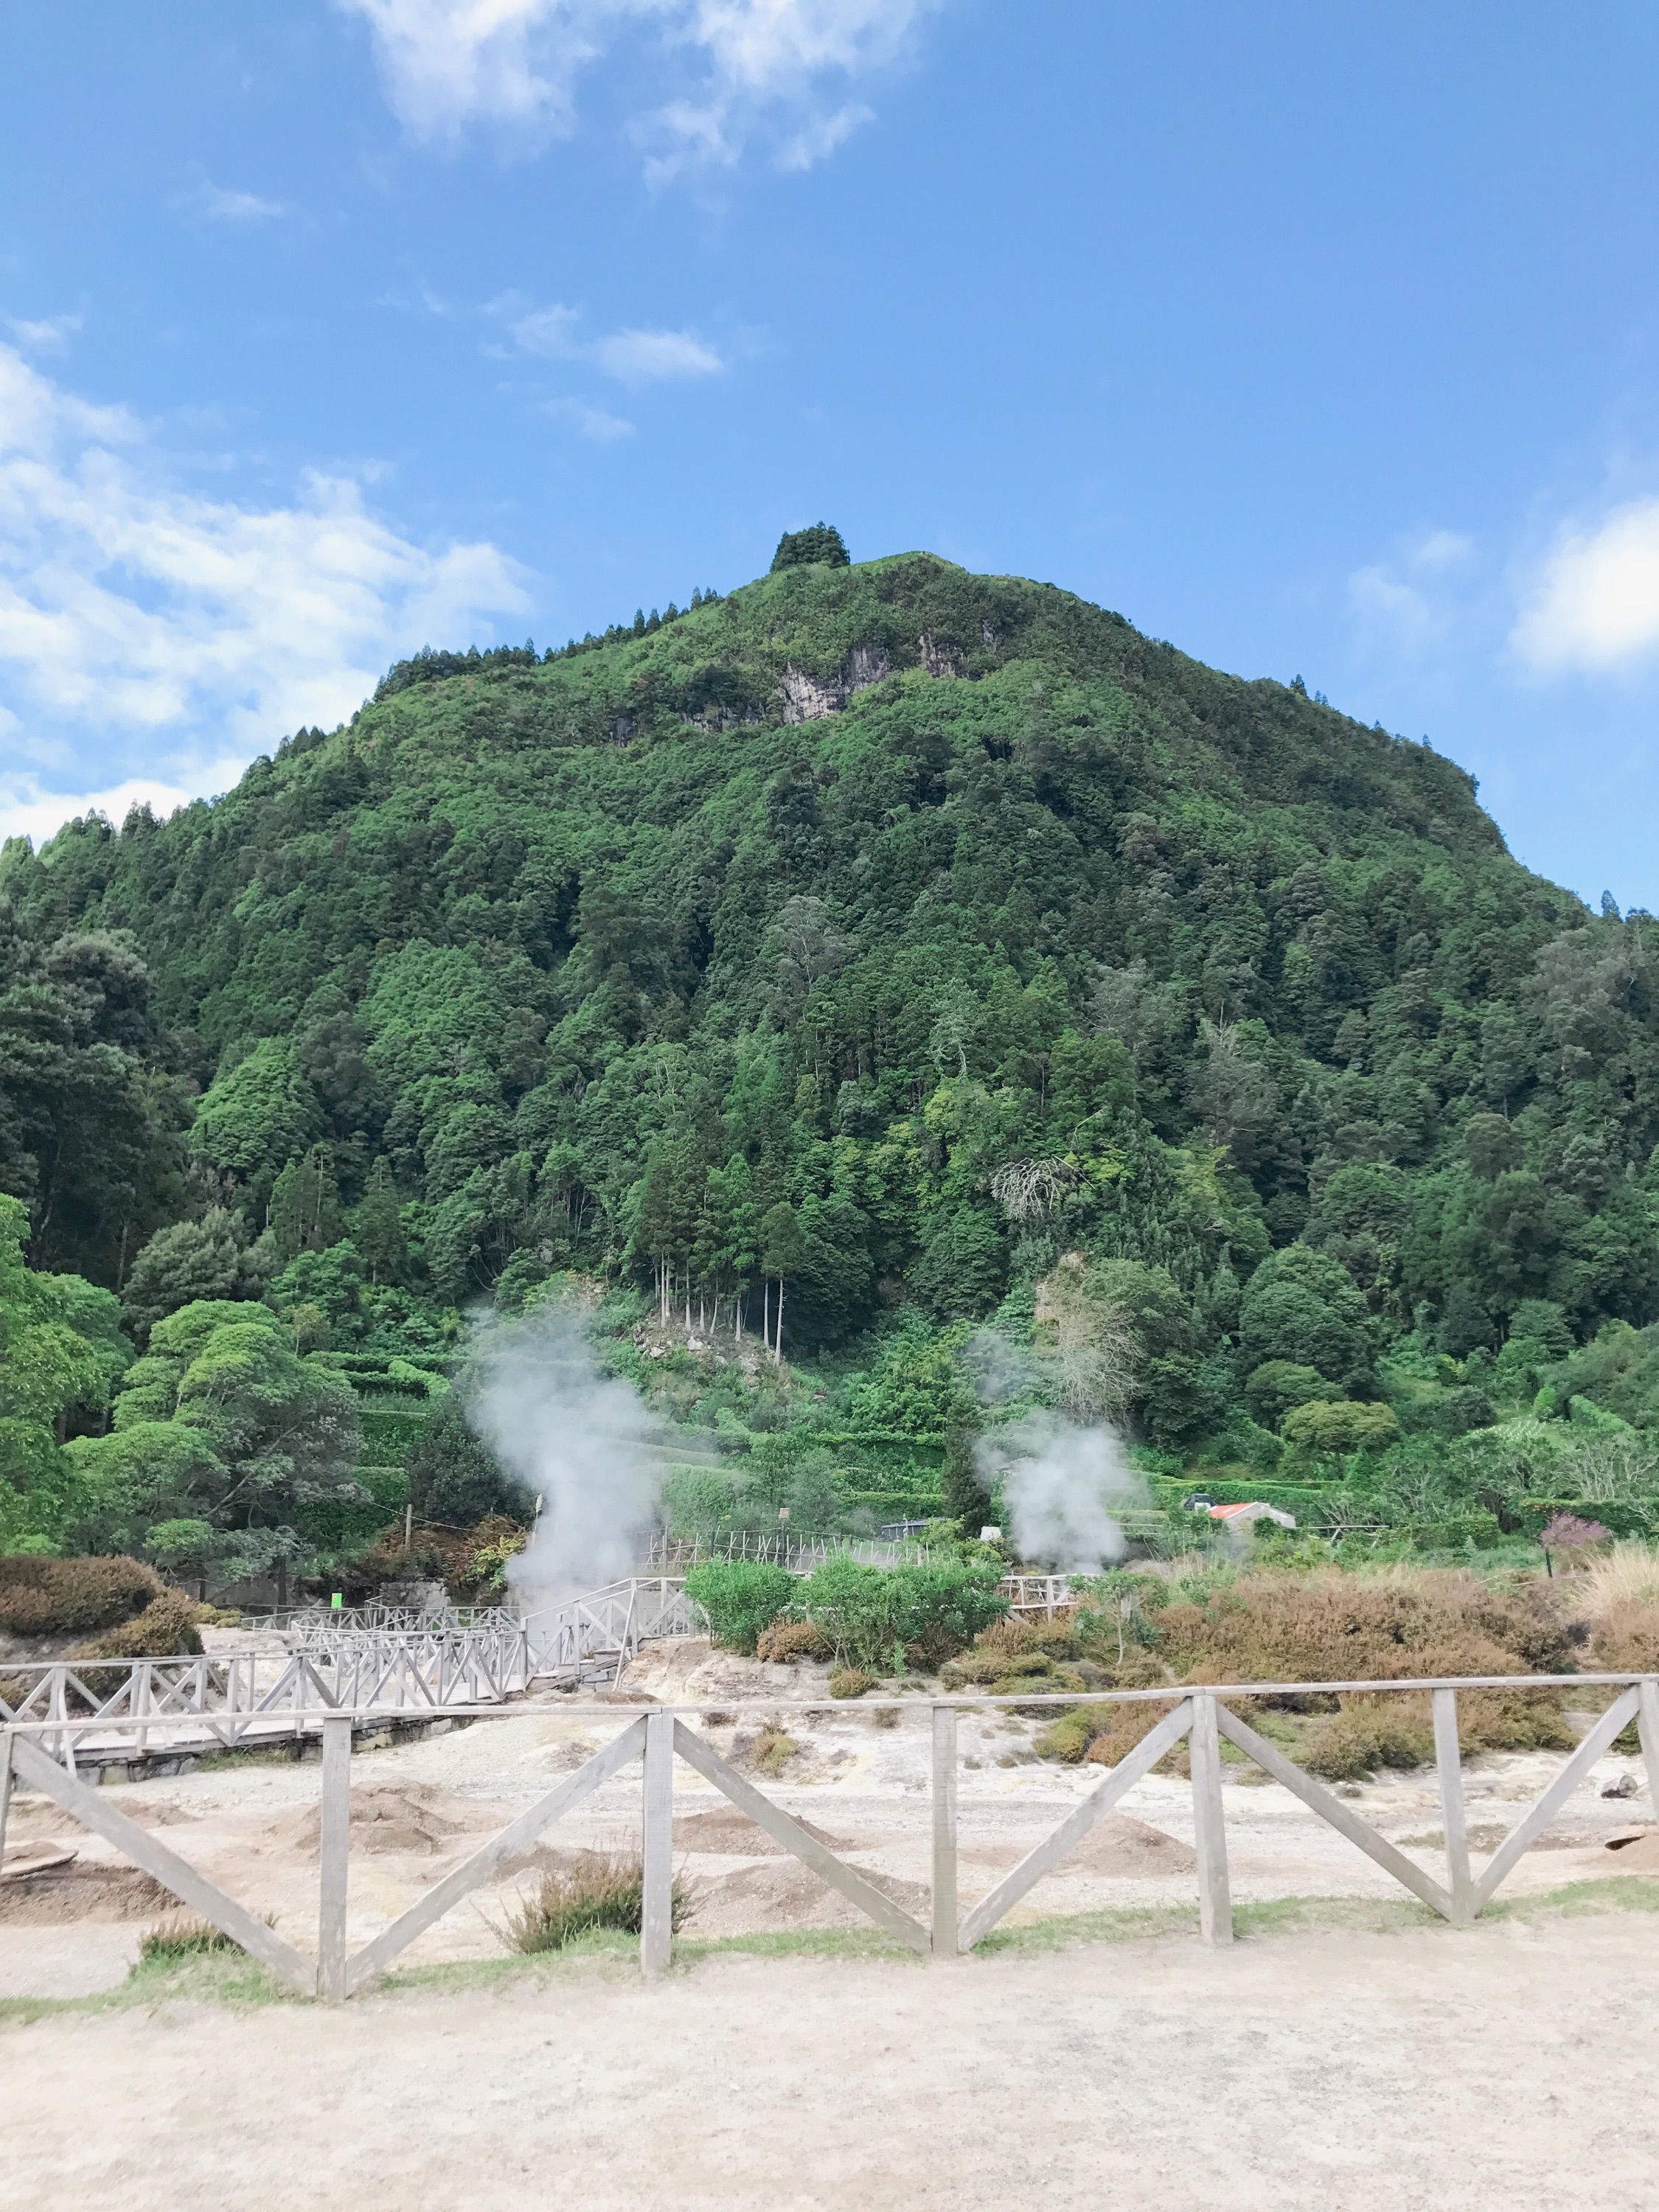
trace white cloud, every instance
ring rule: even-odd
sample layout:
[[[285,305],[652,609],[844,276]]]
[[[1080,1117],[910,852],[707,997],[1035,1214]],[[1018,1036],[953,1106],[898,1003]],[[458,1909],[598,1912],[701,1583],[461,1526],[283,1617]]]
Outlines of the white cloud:
[[[1474,541],[1451,530],[1437,529],[1401,544],[1395,560],[1370,565],[1353,573],[1347,580],[1349,607],[1369,645],[1415,655],[1446,634],[1456,618],[1457,605],[1452,595],[1453,579],[1474,560]]]
[[[631,384],[705,376],[723,372],[727,363],[714,348],[690,331],[653,329],[624,329],[587,341],[580,337],[580,311],[561,305],[534,308],[521,294],[506,293],[489,303],[485,312],[504,322],[520,350],[541,358],[591,362],[616,380]]]
[[[718,354],[687,331],[623,330],[599,340],[592,349],[593,357],[605,371],[622,381],[637,382],[701,376],[718,373],[726,366]]]
[[[138,777],[96,791],[69,793],[46,792],[33,772],[0,770],[0,840],[21,835],[30,837],[38,848],[70,820],[100,813],[118,827],[132,807],[146,805],[161,819],[197,798],[214,797],[235,784],[246,763],[243,758],[206,763],[177,783]]]
[[[492,312],[505,312],[513,317],[510,325],[512,336],[522,351],[547,358],[574,358],[580,349],[574,332],[580,319],[579,311],[558,305],[517,313],[520,303],[515,295],[507,295],[503,301],[492,303]]]
[[[428,550],[404,538],[366,508],[358,482],[341,476],[307,475],[294,503],[259,508],[203,497],[179,483],[143,427],[123,408],[92,405],[58,388],[9,349],[0,346],[0,664],[10,712],[5,817],[33,819],[53,801],[34,779],[45,765],[58,786],[201,789],[184,764],[246,759],[299,725],[333,726],[360,703],[391,659],[425,641],[464,636],[484,611],[521,614],[527,605],[518,567],[488,542]]]
[[[34,319],[21,319],[9,320],[7,326],[18,343],[37,351],[64,351],[70,337],[78,332],[82,326],[83,318],[78,314],[64,314],[59,316]]]
[[[1659,647],[1659,497],[1620,507],[1593,527],[1569,525],[1561,531],[1523,606],[1510,641],[1521,657],[1542,674],[1608,673],[1631,667]]]
[[[494,125],[532,139],[574,128],[575,79],[625,33],[647,20],[659,29],[661,59],[678,84],[670,99],[636,122],[635,134],[654,148],[647,172],[661,179],[697,162],[735,161],[758,120],[774,112],[807,111],[805,120],[783,135],[782,165],[803,168],[831,150],[868,116],[868,109],[842,103],[823,121],[817,115],[822,84],[866,76],[899,58],[923,15],[944,0],[337,0],[337,5],[368,22],[390,102],[411,137],[428,142],[453,141],[474,124]]]
[[[583,406],[578,409],[578,418],[584,435],[603,443],[635,434],[635,426],[631,422],[605,410]]]
[[[286,204],[270,200],[249,191],[222,188],[205,177],[185,198],[184,203],[210,219],[236,222],[279,218],[289,213]]]

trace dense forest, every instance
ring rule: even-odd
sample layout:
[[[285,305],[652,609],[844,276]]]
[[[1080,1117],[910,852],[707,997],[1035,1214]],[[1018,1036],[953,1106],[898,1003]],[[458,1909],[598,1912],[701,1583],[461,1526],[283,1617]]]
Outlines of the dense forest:
[[[1059,589],[912,555],[854,565],[825,527],[786,540],[766,577],[550,652],[426,653],[396,666],[347,726],[298,731],[216,803],[70,824],[38,854],[18,839],[0,855],[0,1545],[130,1549],[192,1571],[345,1556],[403,1508],[455,1522],[513,1504],[454,1409],[471,1313],[575,1291],[592,1301],[609,1360],[648,1390],[683,1442],[667,1494],[681,1520],[854,1525],[994,1510],[982,1431],[1036,1401],[1123,1433],[1153,1498],[1277,1497],[1332,1538],[1449,1550],[1534,1537],[1548,1516],[1635,1530],[1659,1512],[1659,930],[1646,915],[1598,914],[1516,865],[1455,763],[1277,682],[1224,676]],[[1024,1361],[1001,1406],[984,1387],[986,1332]]]

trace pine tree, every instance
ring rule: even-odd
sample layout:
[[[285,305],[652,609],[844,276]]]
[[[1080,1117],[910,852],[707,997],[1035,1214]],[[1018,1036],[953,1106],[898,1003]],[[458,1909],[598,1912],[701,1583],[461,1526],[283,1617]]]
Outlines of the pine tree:
[[[942,1484],[945,1515],[959,1522],[964,1535],[973,1539],[988,1522],[993,1503],[991,1491],[979,1472],[974,1449],[978,1431],[973,1421],[958,1417],[947,1427]]]
[[[353,1240],[369,1269],[371,1283],[377,1285],[399,1282],[406,1277],[409,1255],[396,1192],[387,1160],[382,1156],[374,1161],[364,1195],[351,1220]]]

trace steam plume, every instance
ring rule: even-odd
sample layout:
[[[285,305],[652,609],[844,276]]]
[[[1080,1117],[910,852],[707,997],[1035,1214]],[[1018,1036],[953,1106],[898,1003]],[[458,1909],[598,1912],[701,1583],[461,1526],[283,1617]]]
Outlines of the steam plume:
[[[642,1400],[629,1383],[600,1372],[580,1310],[568,1305],[543,1309],[514,1321],[485,1322],[473,1352],[481,1384],[467,1409],[468,1423],[543,1507],[533,1541],[511,1565],[508,1577],[538,1603],[627,1575],[637,1561],[639,1544],[651,1524],[659,1494],[659,1469],[652,1449],[656,1424]]]
[[[1126,1463],[1118,1437],[1101,1425],[1081,1426],[1060,1414],[1038,1410],[1009,1426],[979,1437],[974,1449],[981,1479],[994,1488],[1000,1481],[1009,1513],[1013,1537],[1023,1558],[1044,1560],[1060,1571],[1096,1574],[1126,1550],[1123,1531],[1112,1510],[1141,1502],[1140,1480]]]

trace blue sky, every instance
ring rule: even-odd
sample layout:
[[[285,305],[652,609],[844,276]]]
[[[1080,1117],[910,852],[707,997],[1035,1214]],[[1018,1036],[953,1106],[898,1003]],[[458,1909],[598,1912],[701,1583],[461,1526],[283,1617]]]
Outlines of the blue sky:
[[[390,660],[426,642],[551,641],[761,573],[783,527],[833,520],[859,558],[915,547],[1071,587],[1223,668],[1290,678],[1466,763],[1521,860],[1589,896],[1659,909],[1659,17],[1648,4],[1222,4],[1212,0],[78,0],[74,9],[0,4],[0,830],[44,836],[82,805],[217,791],[294,727],[347,716]]]

